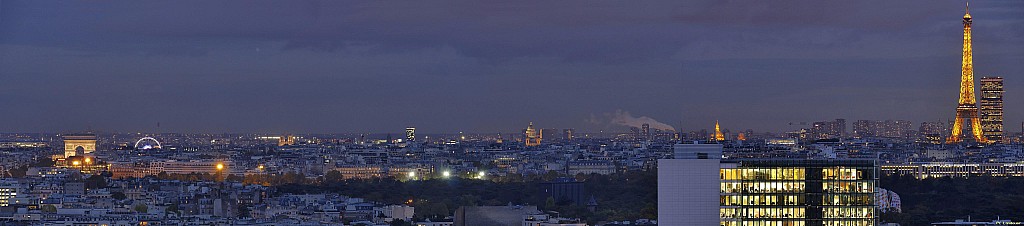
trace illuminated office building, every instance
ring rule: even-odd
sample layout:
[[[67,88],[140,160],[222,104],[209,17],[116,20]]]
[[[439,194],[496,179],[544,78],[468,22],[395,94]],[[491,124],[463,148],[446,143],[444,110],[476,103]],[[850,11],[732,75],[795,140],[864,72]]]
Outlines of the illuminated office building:
[[[980,117],[983,134],[988,141],[993,142],[1001,142],[1003,138],[1003,79],[1000,77],[982,77],[981,82]]]
[[[877,219],[875,193],[878,175],[875,160],[801,160],[757,159],[741,160],[721,159],[721,144],[678,144],[675,150],[675,159],[663,159],[658,162],[659,223],[670,225],[707,225],[738,226],[764,225],[783,226],[874,226]],[[718,173],[717,177],[705,175]]]

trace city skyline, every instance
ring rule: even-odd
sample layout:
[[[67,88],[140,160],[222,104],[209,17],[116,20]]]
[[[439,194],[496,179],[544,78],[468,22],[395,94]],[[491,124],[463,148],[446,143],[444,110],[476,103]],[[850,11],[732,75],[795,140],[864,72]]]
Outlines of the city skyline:
[[[390,3],[347,4],[335,2],[291,4],[220,1],[203,7],[149,2],[114,2],[102,7],[82,3],[60,4],[4,0],[0,10],[0,72],[8,80],[0,86],[4,107],[0,114],[7,121],[0,128],[4,132],[77,132],[81,131],[323,133],[394,132],[413,126],[421,133],[486,132],[515,131],[534,121],[539,128],[575,128],[584,133],[610,128],[622,114],[637,119],[648,118],[687,131],[711,129],[717,119],[725,129],[782,132],[794,129],[788,124],[836,119],[909,120],[914,123],[951,120],[960,58],[962,1],[821,3],[798,2],[742,3],[713,2],[614,5],[624,3],[542,2],[513,6],[468,3],[460,6],[440,6],[414,2],[411,9]],[[1007,96],[1003,121],[1007,132],[1018,132],[1024,109],[1013,97],[1014,90],[1024,90],[1023,74],[1024,42],[1016,37],[1024,36],[1024,2],[980,1],[972,3],[975,77],[1004,77]]]

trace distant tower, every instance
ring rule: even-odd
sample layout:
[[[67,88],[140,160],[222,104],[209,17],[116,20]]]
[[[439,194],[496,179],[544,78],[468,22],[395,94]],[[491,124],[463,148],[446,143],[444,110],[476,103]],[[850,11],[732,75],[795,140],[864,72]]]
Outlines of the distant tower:
[[[962,61],[962,73],[959,98],[959,104],[957,108],[955,121],[952,130],[951,136],[947,139],[947,143],[958,143],[963,141],[965,125],[971,127],[970,132],[976,142],[983,143],[990,143],[983,135],[981,122],[978,116],[979,113],[975,95],[973,69],[972,43],[971,32],[972,19],[969,13],[969,7],[963,18],[963,38]],[[971,123],[967,125],[964,123]]]
[[[982,77],[981,82],[980,116],[984,137],[991,142],[1001,142],[1003,139],[1003,89],[1003,78],[999,77]]]
[[[719,123],[716,119],[715,129],[715,133],[714,137],[715,141],[723,141],[725,140],[725,136],[724,135],[721,131],[719,124]]]
[[[525,146],[531,147],[534,146],[539,146],[541,141],[541,139],[538,133],[534,128],[532,123],[531,121],[529,125],[526,130],[525,128],[524,134],[525,138]]]
[[[410,143],[415,141],[416,139],[416,134],[415,136],[416,128],[414,127],[407,127],[405,130],[406,141]]]
[[[644,123],[643,125],[642,123],[641,134],[644,140],[649,140],[651,137],[650,129],[650,125],[648,123]]]

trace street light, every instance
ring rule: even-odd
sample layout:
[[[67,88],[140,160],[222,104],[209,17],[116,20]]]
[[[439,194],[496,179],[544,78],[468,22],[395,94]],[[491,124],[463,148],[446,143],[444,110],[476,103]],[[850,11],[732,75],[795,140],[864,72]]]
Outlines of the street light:
[[[225,167],[223,163],[219,163],[216,165],[216,169],[219,170],[223,170]]]
[[[444,178],[449,178],[451,175],[450,171],[444,171],[443,170],[442,175]]]

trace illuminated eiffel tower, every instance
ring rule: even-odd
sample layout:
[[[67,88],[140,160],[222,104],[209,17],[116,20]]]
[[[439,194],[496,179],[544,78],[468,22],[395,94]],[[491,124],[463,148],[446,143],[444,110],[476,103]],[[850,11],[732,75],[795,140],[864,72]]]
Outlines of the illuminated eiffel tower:
[[[959,104],[956,110],[956,117],[951,136],[946,139],[947,143],[958,143],[963,141],[966,134],[964,132],[965,123],[970,123],[970,134],[973,135],[974,140],[980,143],[989,143],[989,141],[984,137],[979,116],[979,109],[976,103],[976,99],[974,85],[973,66],[972,45],[971,31],[972,19],[969,13],[969,5],[962,20],[964,25],[963,32],[962,69],[962,73],[959,97]]]

